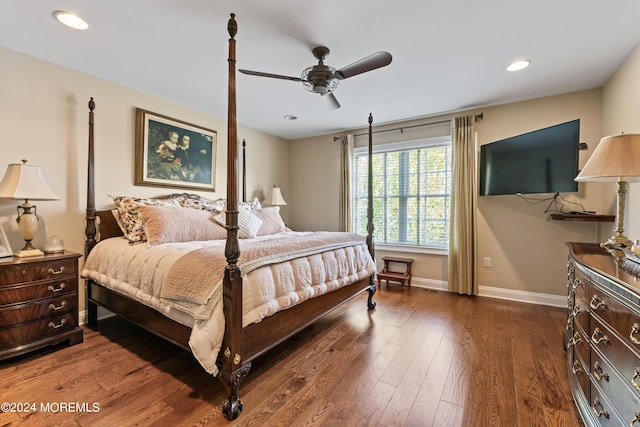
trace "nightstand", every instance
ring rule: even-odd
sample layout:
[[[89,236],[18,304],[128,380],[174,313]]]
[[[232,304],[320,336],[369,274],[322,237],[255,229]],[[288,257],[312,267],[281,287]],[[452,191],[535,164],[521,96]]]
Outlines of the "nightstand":
[[[52,254],[30,258],[9,257],[0,259],[0,360],[23,354],[38,349],[68,341],[70,346],[83,341],[83,331],[78,324],[78,259],[82,255],[66,251],[64,253]]]

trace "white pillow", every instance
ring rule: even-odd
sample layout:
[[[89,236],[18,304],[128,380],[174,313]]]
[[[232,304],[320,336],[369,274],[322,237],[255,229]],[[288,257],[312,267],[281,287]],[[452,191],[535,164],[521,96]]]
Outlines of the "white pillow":
[[[247,210],[240,210],[238,213],[238,227],[239,225],[238,237],[242,239],[255,238],[259,229],[263,222],[262,220]],[[222,226],[226,226],[226,212],[222,212],[214,217],[214,220]]]

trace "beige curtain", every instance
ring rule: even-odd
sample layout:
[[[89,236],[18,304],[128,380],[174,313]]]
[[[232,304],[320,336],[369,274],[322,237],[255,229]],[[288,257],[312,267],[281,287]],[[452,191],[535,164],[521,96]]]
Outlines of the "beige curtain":
[[[453,155],[450,222],[448,285],[450,291],[462,294],[474,295],[478,293],[476,258],[476,200],[477,196],[475,159],[476,155],[474,126],[475,116],[461,116],[453,119],[452,140],[452,151]]]
[[[352,191],[351,172],[351,167],[353,159],[354,143],[354,137],[351,133],[340,138],[341,146],[341,182],[339,210],[340,220],[340,231],[344,231],[351,232],[352,220],[351,195]]]

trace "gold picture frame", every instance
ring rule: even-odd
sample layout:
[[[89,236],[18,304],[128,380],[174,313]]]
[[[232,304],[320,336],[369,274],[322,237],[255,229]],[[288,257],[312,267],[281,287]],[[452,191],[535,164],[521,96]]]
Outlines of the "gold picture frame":
[[[142,109],[136,107],[135,158],[135,168],[134,185],[168,187],[197,190],[215,191],[215,178],[217,131],[209,129]]]

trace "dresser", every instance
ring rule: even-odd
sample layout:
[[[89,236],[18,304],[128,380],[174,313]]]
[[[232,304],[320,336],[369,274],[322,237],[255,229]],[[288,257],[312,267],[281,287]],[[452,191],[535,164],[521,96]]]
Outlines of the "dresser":
[[[83,342],[83,332],[78,323],[78,262],[79,254],[67,252],[28,258],[0,258],[0,360],[19,355],[38,349],[67,341],[71,345]]]
[[[597,244],[587,243],[568,243],[569,249],[567,290],[568,296],[567,322],[564,337],[564,346],[566,350],[568,375],[572,394],[577,408],[587,426],[640,426],[640,273],[640,265],[627,260],[621,251],[609,252]]]

